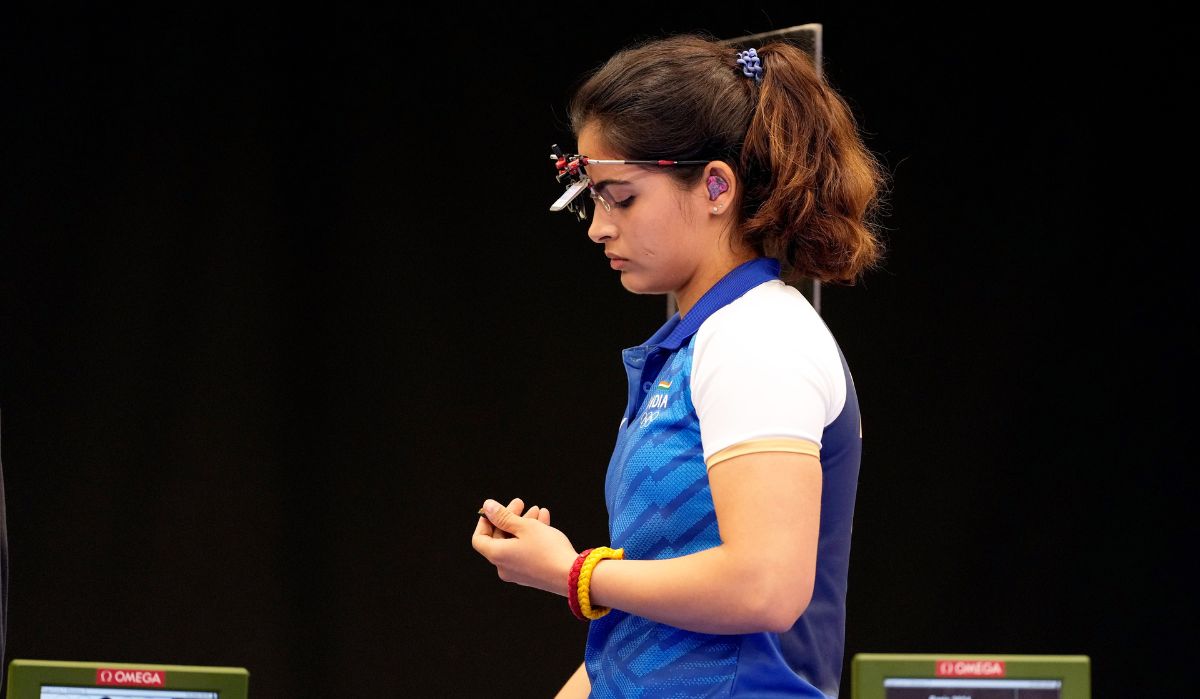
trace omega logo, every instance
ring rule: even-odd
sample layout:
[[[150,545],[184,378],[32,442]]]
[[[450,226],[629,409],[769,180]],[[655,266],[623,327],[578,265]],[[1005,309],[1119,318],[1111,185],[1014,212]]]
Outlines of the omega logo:
[[[144,670],[100,668],[97,671],[96,681],[97,685],[109,685],[155,687],[165,687],[165,672],[158,670]]]

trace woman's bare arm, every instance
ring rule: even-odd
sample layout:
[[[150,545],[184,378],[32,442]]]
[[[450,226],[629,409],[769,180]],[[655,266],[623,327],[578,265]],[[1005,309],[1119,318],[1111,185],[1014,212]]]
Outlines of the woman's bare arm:
[[[614,608],[688,630],[707,633],[781,632],[791,627],[810,602],[815,578],[822,473],[819,461],[815,456],[782,452],[759,452],[734,457],[711,468],[708,473],[722,544],[699,553],[664,560],[604,560],[592,572],[590,595],[593,606]],[[562,532],[529,517],[523,518],[489,500],[491,514],[481,519],[472,541],[475,548],[496,566],[500,579],[565,595],[567,574],[577,554],[575,548]],[[493,525],[512,535],[511,539],[493,539]]]
[[[581,664],[567,681],[566,683],[555,696],[554,699],[587,699],[590,693],[590,682],[586,672],[585,664]]]

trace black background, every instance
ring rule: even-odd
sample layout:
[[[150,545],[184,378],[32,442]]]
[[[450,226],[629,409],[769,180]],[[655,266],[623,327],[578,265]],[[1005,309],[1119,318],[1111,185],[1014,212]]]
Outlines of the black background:
[[[664,319],[665,299],[626,294],[582,226],[546,209],[560,191],[547,159],[550,143],[572,144],[564,109],[575,79],[629,41],[670,31],[705,30],[723,38],[821,22],[827,76],[846,96],[892,176],[886,266],[853,288],[824,287],[823,310],[855,373],[866,433],[848,603],[847,660],[856,652],[1059,653],[1091,655],[1095,697],[1155,696],[1186,687],[1184,632],[1194,628],[1193,585],[1179,566],[1194,555],[1186,410],[1195,323],[1187,154],[1194,118],[1182,109],[1185,43],[1180,22],[1141,5],[1118,17],[1008,6],[938,14],[833,3],[580,5],[411,8],[386,12],[323,8],[6,11],[1,27],[0,393],[12,576],[6,657],[229,665],[250,669],[252,697],[551,695],[580,662],[586,631],[558,597],[502,583],[468,544],[477,508],[485,497],[545,504],[579,549],[606,541],[602,479],[625,394],[619,349],[642,342]]]

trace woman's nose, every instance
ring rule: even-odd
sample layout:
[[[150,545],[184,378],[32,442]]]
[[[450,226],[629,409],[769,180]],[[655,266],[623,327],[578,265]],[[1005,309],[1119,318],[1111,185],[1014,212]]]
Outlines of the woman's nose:
[[[616,237],[616,227],[609,221],[605,220],[599,211],[594,211],[590,223],[588,231],[588,235],[591,240],[596,243],[602,243]]]

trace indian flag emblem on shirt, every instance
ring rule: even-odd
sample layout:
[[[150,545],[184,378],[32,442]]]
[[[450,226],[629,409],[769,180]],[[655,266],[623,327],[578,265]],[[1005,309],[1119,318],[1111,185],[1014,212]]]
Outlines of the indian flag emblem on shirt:
[[[667,381],[663,380],[665,381],[660,381],[658,384],[658,388],[666,389],[670,388],[671,384],[671,381]]]

